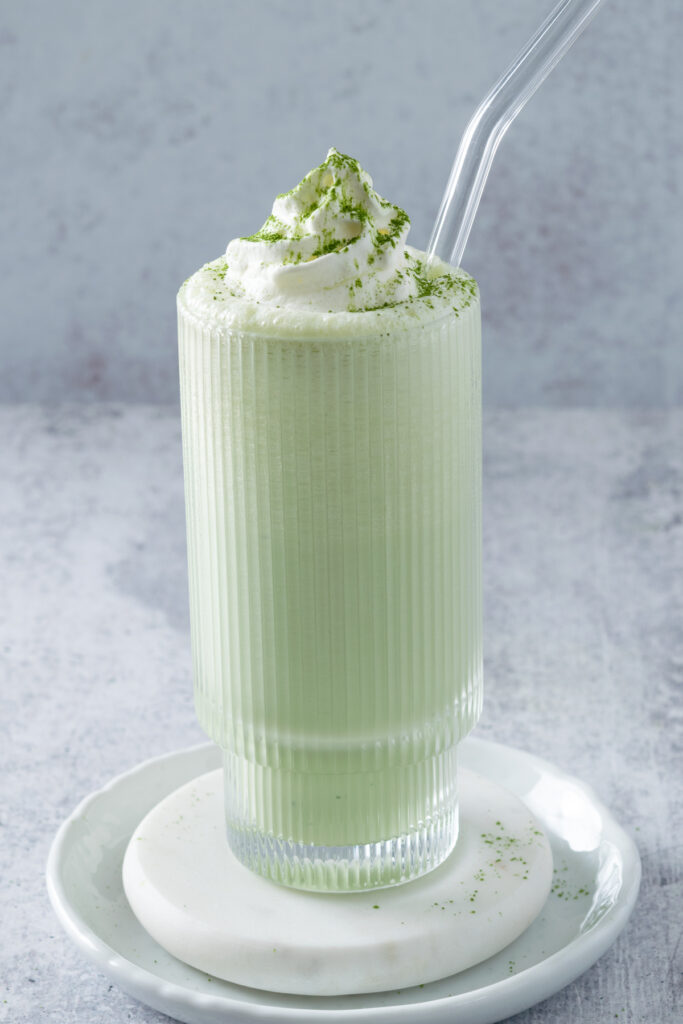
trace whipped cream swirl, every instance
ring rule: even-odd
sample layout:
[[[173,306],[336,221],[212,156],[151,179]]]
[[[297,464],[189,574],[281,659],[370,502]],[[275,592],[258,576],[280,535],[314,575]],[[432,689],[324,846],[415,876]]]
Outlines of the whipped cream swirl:
[[[306,175],[291,191],[276,198],[270,215],[261,229],[253,235],[232,240],[227,248],[225,283],[233,295],[272,305],[330,312],[371,310],[407,301],[423,293],[424,265],[418,252],[405,246],[410,223],[407,213],[381,197],[372,187],[372,180],[355,159],[330,149],[324,162]]]

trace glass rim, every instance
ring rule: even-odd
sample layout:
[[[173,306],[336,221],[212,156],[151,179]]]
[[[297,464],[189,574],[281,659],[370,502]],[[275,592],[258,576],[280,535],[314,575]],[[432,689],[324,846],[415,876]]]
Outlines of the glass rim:
[[[466,305],[459,309],[451,306],[439,309],[421,306],[422,310],[429,310],[429,316],[383,316],[373,323],[362,322],[359,328],[352,326],[355,322],[348,317],[370,317],[373,313],[386,311],[368,310],[354,312],[344,311],[328,314],[309,314],[311,321],[299,320],[295,325],[284,322],[278,322],[260,326],[243,321],[238,315],[227,321],[205,318],[200,312],[187,305],[180,289],[177,300],[179,318],[189,322],[196,328],[224,336],[252,337],[256,340],[308,344],[367,344],[371,342],[382,344],[400,337],[414,337],[422,332],[438,329],[447,323],[469,320],[473,312],[480,310],[480,295],[477,287],[477,293]],[[343,317],[343,320],[320,320],[320,317]],[[407,307],[409,303],[400,303],[400,307]]]

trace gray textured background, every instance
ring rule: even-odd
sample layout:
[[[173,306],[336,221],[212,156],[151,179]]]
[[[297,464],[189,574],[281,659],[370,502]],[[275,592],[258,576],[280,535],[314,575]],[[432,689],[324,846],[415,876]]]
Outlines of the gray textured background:
[[[177,400],[174,294],[179,282],[203,262],[221,253],[230,238],[260,226],[276,193],[290,187],[334,145],[360,158],[382,193],[405,206],[413,218],[412,242],[424,246],[460,133],[479,99],[552,5],[552,0],[347,0],[344,4],[297,0],[219,3],[205,0],[99,0],[93,3],[4,2],[0,16],[1,216],[0,297],[4,326],[0,341],[0,399],[41,400],[97,398],[160,402]],[[683,178],[683,9],[677,0],[607,0],[594,23],[513,126],[498,155],[464,262],[480,281],[485,304],[485,395],[490,405],[672,405],[683,400],[683,216],[681,195]]]

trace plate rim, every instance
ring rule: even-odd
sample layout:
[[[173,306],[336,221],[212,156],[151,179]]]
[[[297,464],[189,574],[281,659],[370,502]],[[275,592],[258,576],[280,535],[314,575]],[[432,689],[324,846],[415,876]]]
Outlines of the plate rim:
[[[166,1014],[170,1005],[193,1012],[219,1014],[228,1010],[250,1021],[314,1022],[324,1015],[339,1021],[361,1021],[363,1017],[398,1021],[418,1012],[423,1020],[438,1019],[444,1011],[471,1011],[466,1020],[472,1024],[488,1024],[537,1004],[567,986],[601,957],[625,927],[637,899],[642,872],[640,857],[636,844],[589,784],[533,753],[492,740],[469,736],[464,742],[467,747],[495,748],[499,755],[521,759],[577,785],[601,814],[602,834],[617,846],[623,858],[622,882],[616,904],[588,930],[551,955],[512,976],[464,993],[390,1006],[339,1008],[308,1008],[276,1006],[197,991],[163,978],[131,961],[107,944],[78,913],[66,894],[60,871],[69,834],[92,806],[111,791],[163,762],[206,754],[216,749],[213,743],[205,742],[155,755],[114,776],[102,786],[86,795],[62,822],[51,843],[46,866],[46,884],[51,905],[64,930],[82,953],[127,993]],[[559,986],[556,968],[562,964]]]

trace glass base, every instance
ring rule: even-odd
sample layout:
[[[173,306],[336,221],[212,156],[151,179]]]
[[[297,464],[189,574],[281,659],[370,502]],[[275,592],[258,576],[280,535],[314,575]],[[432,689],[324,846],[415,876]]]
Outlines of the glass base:
[[[458,805],[456,747],[424,761],[370,772],[320,774],[287,772],[257,765],[224,750],[224,779],[227,840],[237,859],[255,873],[290,887],[314,891],[345,892],[381,888],[413,880],[439,866],[454,848],[458,833]]]

